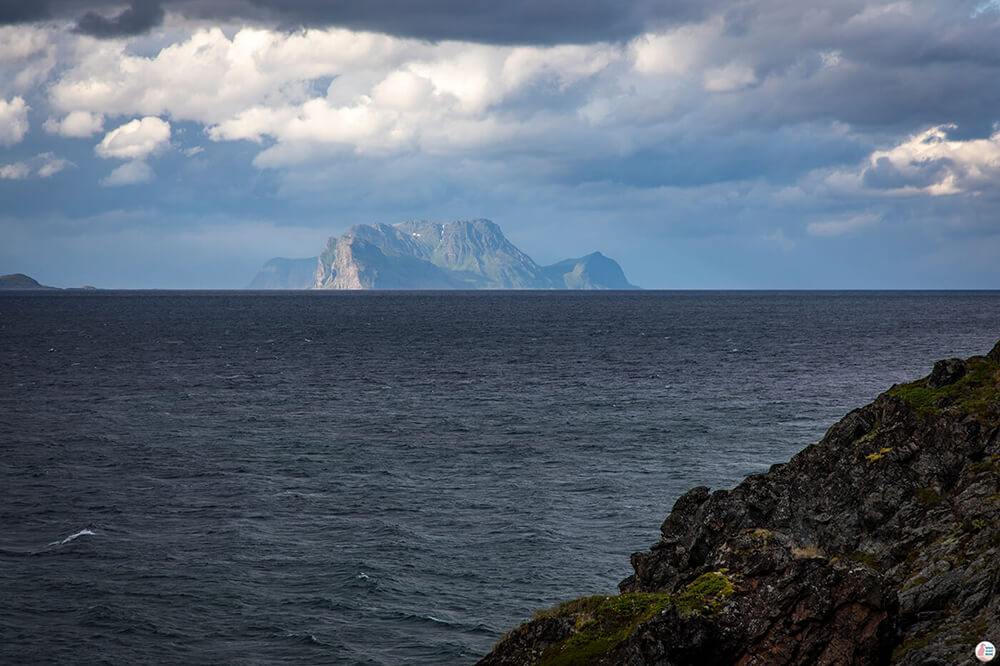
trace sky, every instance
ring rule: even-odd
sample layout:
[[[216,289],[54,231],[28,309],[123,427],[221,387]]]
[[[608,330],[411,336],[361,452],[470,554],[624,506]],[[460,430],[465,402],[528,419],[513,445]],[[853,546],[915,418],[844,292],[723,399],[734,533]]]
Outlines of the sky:
[[[49,285],[118,288],[243,288],[268,258],[316,256],[327,240],[360,223],[488,218],[499,224],[510,240],[542,265],[598,250],[618,261],[633,284],[660,289],[997,289],[1000,281],[1000,0],[288,0],[137,0],[129,4],[84,0],[0,0],[0,274],[23,272]]]

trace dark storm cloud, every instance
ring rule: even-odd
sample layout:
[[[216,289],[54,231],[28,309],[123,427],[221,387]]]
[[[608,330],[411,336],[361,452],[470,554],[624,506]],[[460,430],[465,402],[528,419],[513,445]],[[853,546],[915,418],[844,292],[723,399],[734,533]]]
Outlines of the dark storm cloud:
[[[100,37],[113,37],[142,33],[159,24],[166,9],[193,19],[242,20],[286,28],[335,26],[427,40],[460,40],[498,44],[552,44],[626,40],[660,23],[683,23],[704,18],[716,3],[694,0],[510,0],[504,3],[493,0],[193,0],[133,1],[128,9],[118,12],[120,4],[103,0],[0,0],[0,24],[56,19],[77,20],[77,31]]]
[[[862,182],[864,186],[873,189],[893,190],[906,187],[925,188],[940,182],[944,179],[952,165],[951,161],[942,159],[934,160],[919,164],[911,164],[910,173],[904,174],[897,169],[887,157],[880,157],[874,166],[867,169],[863,172]]]
[[[133,0],[128,8],[109,18],[94,11],[89,11],[80,18],[76,27],[77,32],[101,38],[107,38],[142,34],[161,23],[164,16],[164,11],[157,0]]]
[[[495,0],[343,0],[332,2],[320,0],[299,0],[288,2],[277,0],[248,0],[247,5],[264,17],[290,25],[334,25],[435,41],[452,39],[501,44],[528,43],[534,44],[571,43],[624,40],[641,33],[650,23],[663,20],[688,21],[702,18],[712,3],[689,0],[511,0],[502,3]],[[191,11],[211,12],[211,7],[191,4]]]
[[[50,17],[50,3],[46,0],[27,2],[23,0],[0,0],[0,25],[12,24],[43,20]]]

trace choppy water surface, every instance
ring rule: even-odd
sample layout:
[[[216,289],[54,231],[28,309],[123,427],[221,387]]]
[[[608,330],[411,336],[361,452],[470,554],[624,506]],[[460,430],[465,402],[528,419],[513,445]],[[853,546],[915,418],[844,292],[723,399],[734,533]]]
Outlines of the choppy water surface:
[[[0,294],[0,663],[472,663],[506,631],[541,607],[584,594],[610,593],[629,572],[628,555],[649,547],[676,497],[694,484],[725,488],[815,442],[837,418],[897,382],[925,375],[936,358],[985,353],[1000,336],[1000,293],[407,293],[67,292]]]

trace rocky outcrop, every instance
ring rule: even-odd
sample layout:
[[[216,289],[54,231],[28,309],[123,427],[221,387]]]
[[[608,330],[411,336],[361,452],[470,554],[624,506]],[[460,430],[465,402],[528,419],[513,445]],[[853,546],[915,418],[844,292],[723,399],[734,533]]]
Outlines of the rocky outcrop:
[[[295,290],[311,288],[315,282],[318,260],[318,256],[300,259],[274,258],[266,262],[247,288],[253,290]]]
[[[631,556],[634,574],[620,584],[620,596],[602,597],[585,609],[576,601],[545,612],[504,638],[482,664],[728,664],[753,665],[818,664],[967,664],[978,641],[1000,637],[1000,343],[986,356],[940,361],[927,378],[890,388],[869,405],[848,414],[818,442],[764,474],[750,476],[733,490],[693,489],[678,499],[661,528],[662,537],[649,551]],[[636,607],[630,617],[609,622],[597,607]]]
[[[319,258],[313,287],[320,289],[618,289],[637,288],[627,283],[619,264],[597,252],[580,259],[567,260],[550,267],[540,266],[507,239],[496,224],[488,220],[479,219],[446,223],[411,221],[390,225],[383,224],[355,225],[346,235],[330,239]]]
[[[32,278],[26,275],[19,273],[0,276],[0,290],[50,290],[55,288],[42,285]]]

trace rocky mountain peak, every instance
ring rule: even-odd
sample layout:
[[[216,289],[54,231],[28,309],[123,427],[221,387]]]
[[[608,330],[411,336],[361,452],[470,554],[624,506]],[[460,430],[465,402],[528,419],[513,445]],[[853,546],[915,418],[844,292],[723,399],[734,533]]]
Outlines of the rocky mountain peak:
[[[539,265],[506,238],[498,225],[488,219],[472,219],[445,223],[415,220],[392,224],[355,225],[345,236],[330,239],[319,259],[314,288],[345,289],[559,289],[636,288],[625,280],[619,265],[599,253],[582,260],[568,260],[557,265],[559,270]],[[614,283],[604,282],[609,275]]]

